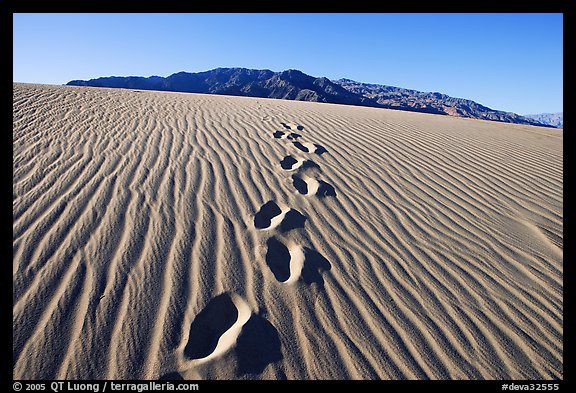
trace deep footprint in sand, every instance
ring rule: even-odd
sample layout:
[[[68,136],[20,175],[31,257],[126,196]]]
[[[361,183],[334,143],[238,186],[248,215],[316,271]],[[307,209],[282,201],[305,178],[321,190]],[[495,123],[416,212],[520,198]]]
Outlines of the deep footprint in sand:
[[[273,237],[267,240],[267,244],[268,250],[266,256],[266,262],[278,282],[289,283],[297,281],[300,276],[303,267],[304,257],[301,247],[293,245],[289,248],[275,238]]]
[[[317,251],[307,247],[303,247],[304,259],[304,264],[301,273],[301,280],[308,285],[315,284],[320,288],[324,288],[324,280],[322,276],[323,272],[331,270],[331,263],[321,254]]]
[[[286,133],[278,130],[273,133],[273,137],[277,139],[282,139],[295,140],[298,138],[299,138],[303,136],[301,134],[293,133]]]
[[[293,171],[299,168],[304,168],[302,169],[311,168],[319,168],[319,165],[311,160],[297,159],[289,155],[284,158],[280,163],[283,170]]]
[[[288,123],[282,122],[281,124],[284,128],[289,129],[295,129],[301,131],[304,129],[304,126],[303,126],[299,124]]]
[[[322,154],[327,152],[327,150],[322,146],[318,144],[308,142],[304,142],[294,141],[296,142],[291,142],[293,143],[295,147],[304,152],[309,153],[315,153],[319,155],[323,155]]]
[[[191,365],[200,365],[230,352],[237,358],[237,368],[236,373],[240,375],[249,374],[260,374],[269,364],[279,361],[283,358],[279,333],[273,325],[259,312],[254,313],[243,298],[235,294],[223,293],[210,300],[203,310],[199,312],[191,325],[188,342],[184,350],[185,356],[191,361]],[[161,380],[184,380],[180,372],[171,372],[160,377]]]
[[[281,209],[280,206],[273,201],[269,201],[262,206],[254,218],[254,225],[257,229],[264,230],[272,229],[278,227],[279,227],[280,231],[285,232],[298,228],[303,228],[306,220],[306,217],[297,210],[290,208]]]
[[[298,168],[302,165],[304,161],[303,160],[299,160],[289,155],[285,157],[282,161],[280,161],[281,166],[284,170],[288,170],[290,171],[294,170]]]
[[[240,335],[237,340],[237,344],[235,350],[238,362],[237,367],[237,375],[252,374],[259,374],[263,372],[268,365],[282,360],[283,356],[281,346],[280,335],[278,331],[265,317],[265,313],[253,313],[249,320],[244,326]]]
[[[320,198],[331,196],[336,196],[336,192],[334,187],[324,181],[312,178],[305,175],[300,176],[296,175],[292,175],[293,184],[296,189],[300,194],[309,196],[314,195]]]
[[[283,218],[284,214],[278,205],[273,201],[269,201],[262,206],[254,218],[254,224],[257,229],[267,229],[272,228],[276,226],[280,223]]]
[[[185,347],[184,352],[185,356],[200,363],[206,362],[223,354],[233,347],[242,329],[242,326],[250,319],[251,311],[248,305],[240,296],[233,294],[223,293],[210,300],[203,310],[198,313],[191,325],[188,342]]]
[[[295,244],[286,245],[274,237],[267,240],[268,250],[265,259],[268,266],[278,282],[289,284],[297,281],[301,279],[307,284],[317,283],[322,288],[324,283],[321,272],[331,270],[331,265],[327,259],[315,250]]]

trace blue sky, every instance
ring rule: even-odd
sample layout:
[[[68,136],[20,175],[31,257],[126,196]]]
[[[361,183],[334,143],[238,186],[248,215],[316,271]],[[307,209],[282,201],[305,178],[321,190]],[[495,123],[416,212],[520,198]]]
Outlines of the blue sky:
[[[495,109],[523,114],[563,111],[563,14],[388,14],[321,14],[13,14],[13,81],[52,84],[63,84],[74,79],[88,79],[103,76],[153,75],[166,76],[179,71],[198,72],[220,67],[241,67],[274,70],[297,69],[316,77],[325,76],[331,79],[348,78],[363,82],[383,84],[425,91],[436,91],[457,97],[468,98]]]

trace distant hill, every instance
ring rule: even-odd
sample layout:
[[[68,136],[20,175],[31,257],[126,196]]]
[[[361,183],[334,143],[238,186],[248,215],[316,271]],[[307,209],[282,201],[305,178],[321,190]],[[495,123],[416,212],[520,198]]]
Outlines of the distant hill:
[[[447,95],[435,92],[423,92],[390,86],[357,82],[349,79],[341,79],[334,82],[340,85],[349,91],[374,100],[382,107],[386,108],[431,113],[454,116],[522,124],[543,125],[535,119],[529,119],[511,112],[498,111],[487,107],[467,99],[451,97]]]
[[[134,76],[122,77],[113,76],[87,80],[72,80],[66,85],[120,88],[215,94],[296,100],[376,107],[481,119],[542,126],[540,122],[513,113],[494,110],[469,100],[451,97],[438,93],[426,93],[394,87],[361,83],[346,79],[332,81],[324,77],[317,78],[296,70],[289,70],[278,72],[240,68],[219,68],[197,73],[179,72],[166,77],[153,76],[149,77]]]
[[[550,113],[534,114],[524,115],[524,117],[530,118],[535,120],[546,125],[558,128],[563,128],[563,111],[558,113]]]

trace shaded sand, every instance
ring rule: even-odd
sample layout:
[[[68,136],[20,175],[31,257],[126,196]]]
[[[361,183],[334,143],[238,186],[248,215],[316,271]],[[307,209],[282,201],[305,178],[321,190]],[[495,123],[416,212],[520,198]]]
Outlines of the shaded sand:
[[[178,379],[182,378],[343,379],[490,379],[563,378],[563,203],[562,130],[351,106],[252,98],[94,88],[14,84],[13,128],[13,376],[17,379]]]

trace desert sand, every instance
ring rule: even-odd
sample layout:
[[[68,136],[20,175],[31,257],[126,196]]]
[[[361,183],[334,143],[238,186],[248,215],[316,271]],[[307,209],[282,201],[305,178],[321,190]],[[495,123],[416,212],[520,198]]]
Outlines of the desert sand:
[[[459,379],[563,379],[563,130],[381,109],[295,101],[209,95],[13,83],[13,378],[18,379]]]

